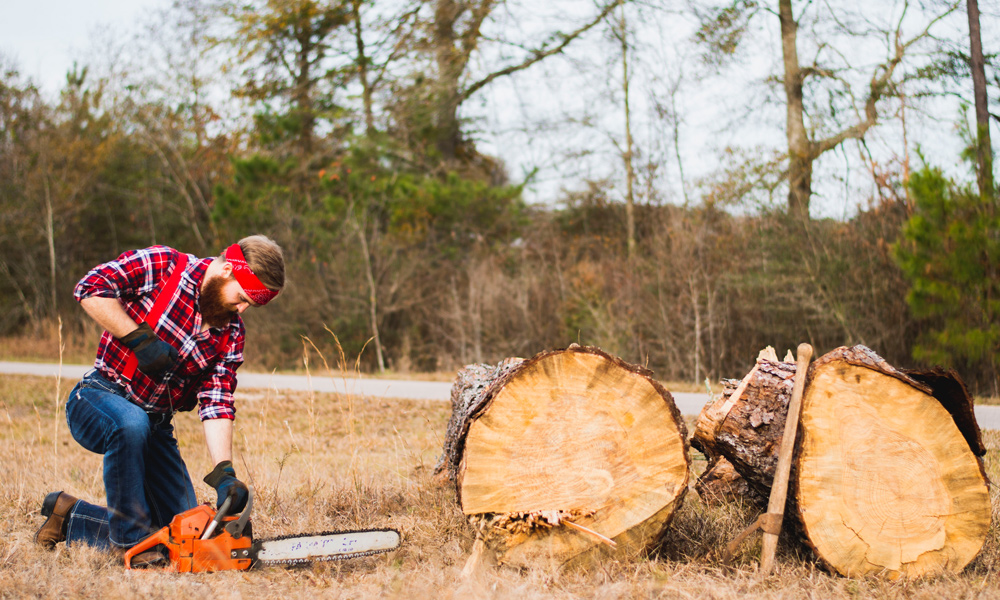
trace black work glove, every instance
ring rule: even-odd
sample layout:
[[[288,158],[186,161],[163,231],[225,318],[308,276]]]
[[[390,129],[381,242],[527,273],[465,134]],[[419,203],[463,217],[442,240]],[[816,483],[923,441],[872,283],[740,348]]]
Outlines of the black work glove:
[[[120,339],[123,344],[133,351],[138,361],[137,368],[147,375],[155,375],[167,369],[174,364],[178,356],[177,350],[168,343],[158,338],[148,323],[143,322],[138,328]]]
[[[227,497],[232,497],[233,501],[228,511],[232,514],[242,512],[248,502],[249,491],[246,485],[236,478],[235,472],[231,461],[223,461],[216,465],[213,471],[204,478],[204,482],[216,489],[218,495],[217,508],[221,507]]]

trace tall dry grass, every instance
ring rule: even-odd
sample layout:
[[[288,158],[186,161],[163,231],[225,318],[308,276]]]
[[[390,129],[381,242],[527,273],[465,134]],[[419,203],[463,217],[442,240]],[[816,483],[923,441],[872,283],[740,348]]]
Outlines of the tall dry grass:
[[[962,574],[893,582],[876,577],[852,581],[823,572],[795,545],[782,545],[775,574],[761,581],[755,570],[760,541],[745,544],[732,570],[718,564],[717,550],[755,516],[752,508],[732,505],[719,508],[705,506],[691,492],[655,555],[630,557],[571,572],[522,571],[499,567],[466,582],[459,577],[474,538],[448,487],[434,485],[431,475],[449,414],[447,403],[259,390],[239,390],[235,463],[239,472],[255,489],[254,533],[259,537],[329,530],[392,526],[403,534],[401,549],[385,555],[299,568],[270,567],[250,571],[192,575],[149,571],[126,572],[114,558],[87,548],[58,546],[54,552],[41,551],[31,540],[41,521],[39,506],[46,492],[60,488],[89,501],[102,502],[101,457],[85,451],[69,437],[60,404],[53,402],[55,379],[9,376],[0,378],[0,576],[0,598],[225,598],[489,598],[765,598],[1000,598],[1000,533],[994,524],[982,554]],[[199,480],[211,467],[197,418],[189,413],[176,417],[177,435],[201,501],[214,500],[214,492]],[[1000,432],[986,432],[989,476],[1000,479]],[[341,366],[311,364],[318,378]],[[65,395],[72,383],[64,381],[60,393]]]
[[[63,319],[59,318],[41,324],[35,332],[0,337],[0,360],[24,362],[54,362],[62,360],[69,364],[89,364],[93,362],[102,331],[89,327],[82,331],[63,323]]]

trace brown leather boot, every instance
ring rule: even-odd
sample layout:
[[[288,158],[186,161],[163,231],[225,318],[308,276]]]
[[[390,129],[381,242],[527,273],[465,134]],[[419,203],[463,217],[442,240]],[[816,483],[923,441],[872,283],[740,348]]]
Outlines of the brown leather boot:
[[[41,511],[42,515],[48,517],[35,534],[34,541],[50,551],[56,544],[66,540],[67,515],[78,500],[62,491],[49,493],[44,499]]]

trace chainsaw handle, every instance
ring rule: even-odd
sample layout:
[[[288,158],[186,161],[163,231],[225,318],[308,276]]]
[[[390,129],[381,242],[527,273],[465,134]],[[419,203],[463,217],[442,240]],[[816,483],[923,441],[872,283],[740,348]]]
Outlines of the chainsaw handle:
[[[225,500],[208,526],[200,539],[204,540],[209,539],[211,535],[225,516],[233,501],[233,497],[229,496]]]
[[[248,498],[247,503],[238,519],[229,521],[224,527],[225,531],[230,534],[233,538],[238,539],[242,537],[245,528],[248,522],[253,506],[253,495],[252,490],[248,489]],[[200,539],[205,540],[209,539],[223,519],[226,515],[232,503],[232,497],[227,497]]]
[[[157,545],[162,544],[169,547],[170,539],[169,527],[164,527],[155,533],[150,535],[128,550],[123,557],[125,568],[131,570],[131,559],[140,553],[150,549]]]
[[[242,537],[244,529],[248,522],[253,506],[253,493],[251,488],[248,488],[248,500],[246,505],[239,518],[226,524],[225,529],[233,538],[238,539]]]

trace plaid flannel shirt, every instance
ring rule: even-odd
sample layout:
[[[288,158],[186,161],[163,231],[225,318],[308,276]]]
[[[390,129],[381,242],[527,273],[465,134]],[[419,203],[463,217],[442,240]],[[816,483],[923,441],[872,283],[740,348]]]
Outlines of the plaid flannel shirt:
[[[137,370],[129,383],[121,375],[131,351],[105,330],[101,339],[94,367],[110,380],[125,384],[132,401],[148,412],[165,413],[192,410],[198,403],[200,420],[235,417],[233,394],[236,388],[236,371],[243,361],[245,329],[241,316],[235,315],[228,325],[229,337],[225,348],[218,348],[224,337],[224,329],[210,328],[202,332],[202,319],[198,305],[200,287],[212,258],[200,259],[191,256],[172,299],[154,329],[159,338],[172,345],[179,353],[177,362],[165,372],[151,377]],[[153,306],[157,291],[165,284],[179,255],[179,251],[163,246],[126,252],[113,261],[96,266],[75,286],[74,295],[78,301],[90,297],[118,298],[129,316],[140,323]]]

